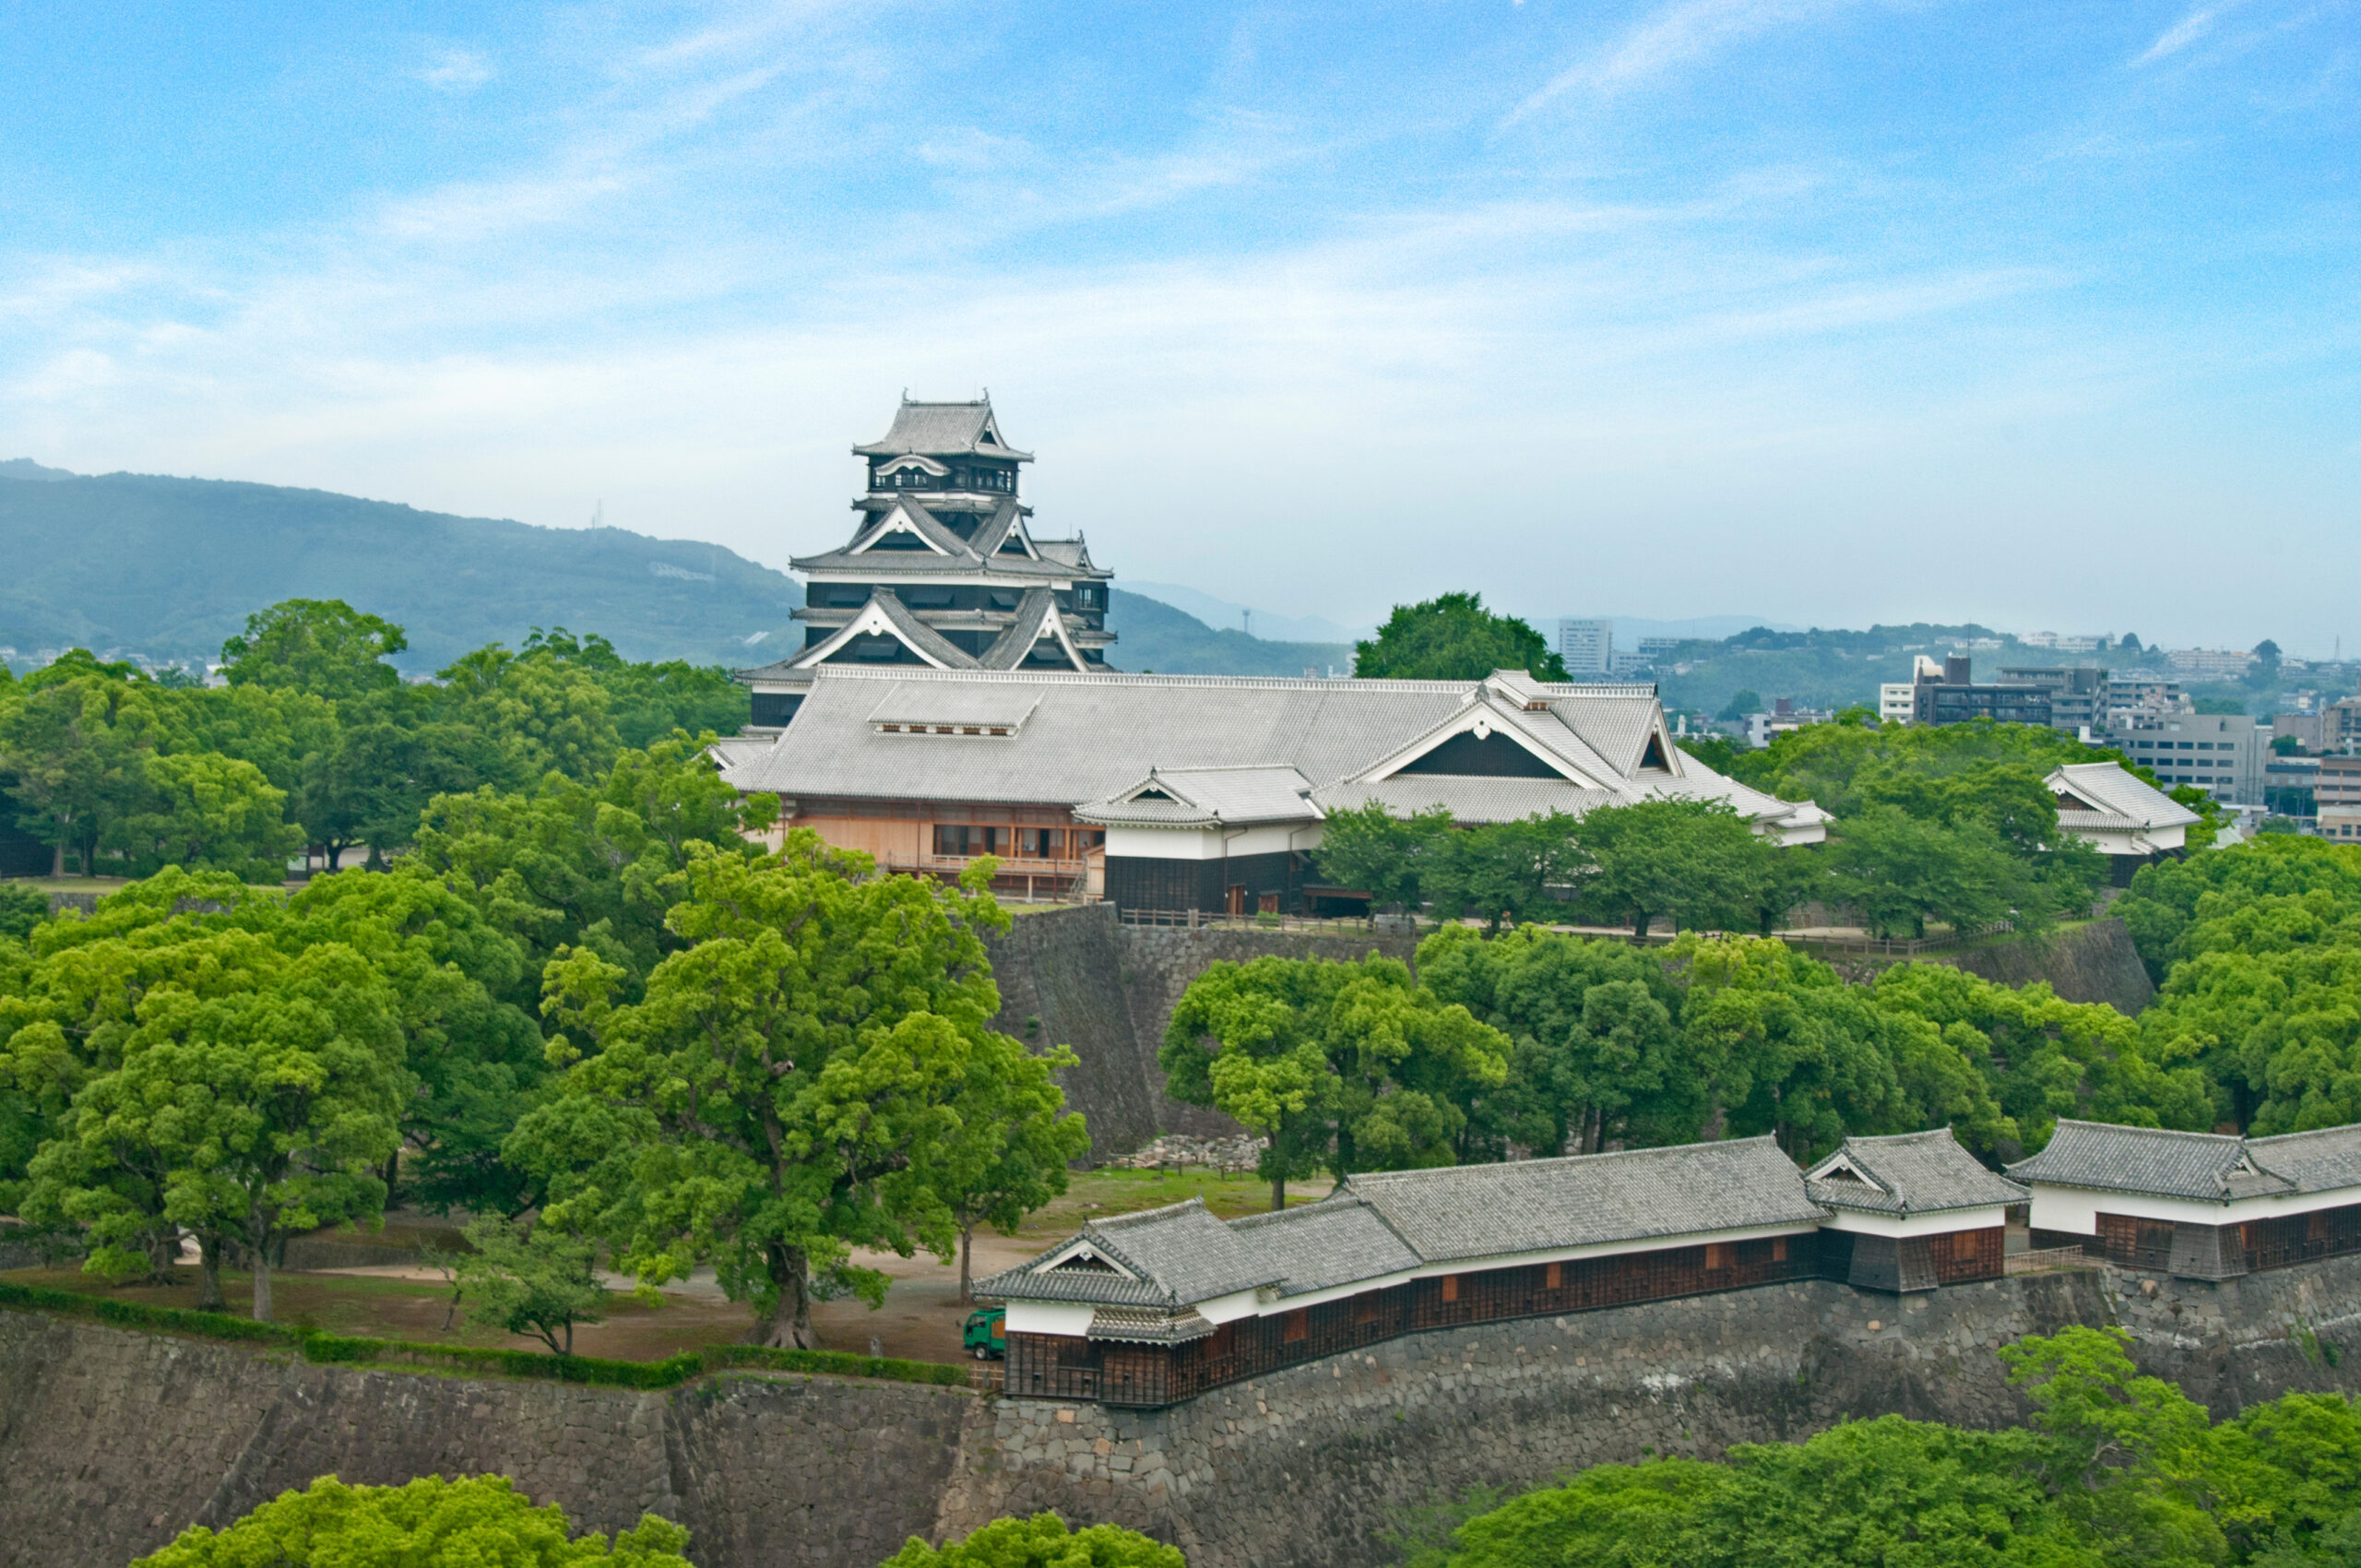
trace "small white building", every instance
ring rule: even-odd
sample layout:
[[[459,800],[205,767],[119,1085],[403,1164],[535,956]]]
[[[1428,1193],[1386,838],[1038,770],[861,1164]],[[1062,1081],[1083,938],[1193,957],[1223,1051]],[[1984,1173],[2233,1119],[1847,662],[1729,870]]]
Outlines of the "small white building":
[[[1852,1138],[1804,1173],[1807,1192],[1831,1216],[1821,1227],[1821,1265],[1824,1277],[1841,1278],[1857,1287],[1903,1292],[1933,1289],[1940,1285],[1999,1276],[2004,1268],[2006,1209],[2028,1199],[2028,1190],[1988,1170],[1956,1142],[1949,1127],[1914,1134]]]
[[[2032,1189],[2031,1224],[2036,1247],[2073,1244],[2120,1265],[2213,1280],[2361,1251],[2361,1125],[2255,1138],[2060,1120],[2042,1153],[2009,1168],[2010,1177]]]
[[[1913,721],[1916,704],[1916,682],[1901,682],[1880,683],[1879,710],[1881,722],[1905,724]]]
[[[2090,843],[2114,861],[2118,883],[2127,883],[2139,865],[2186,849],[2187,828],[2204,819],[2134,776],[2117,762],[2061,765],[2045,781],[2058,802],[2060,828]]]

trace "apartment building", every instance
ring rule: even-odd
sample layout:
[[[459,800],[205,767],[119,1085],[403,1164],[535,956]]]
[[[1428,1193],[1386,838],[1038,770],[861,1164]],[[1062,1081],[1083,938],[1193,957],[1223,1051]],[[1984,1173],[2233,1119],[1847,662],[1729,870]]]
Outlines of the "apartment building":
[[[2190,784],[2205,789],[2220,801],[2260,804],[2263,801],[2264,769],[2272,731],[2245,715],[2201,715],[2191,713],[2154,713],[2136,710],[2110,715],[2106,740],[2134,763],[2148,766],[2165,787]]]

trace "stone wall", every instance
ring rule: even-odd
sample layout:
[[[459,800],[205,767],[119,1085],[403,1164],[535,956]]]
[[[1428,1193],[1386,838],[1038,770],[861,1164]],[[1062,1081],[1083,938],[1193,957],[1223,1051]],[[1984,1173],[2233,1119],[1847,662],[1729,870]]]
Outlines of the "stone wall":
[[[955,1461],[963,1420],[982,1402],[961,1391],[881,1383],[750,1374],[718,1377],[667,1393],[640,1393],[309,1365],[289,1356],[0,1311],[0,1565],[13,1568],[118,1568],[193,1524],[223,1525],[283,1491],[331,1472],[352,1483],[396,1484],[424,1474],[506,1473],[537,1501],[561,1501],[582,1525],[611,1532],[653,1511],[690,1526],[700,1568],[803,1563],[869,1567],[893,1553],[909,1535],[928,1533]]]
[[[115,1568],[193,1522],[220,1523],[322,1472],[382,1484],[428,1473],[502,1472],[604,1531],[654,1510],[688,1525],[700,1568],[872,1568],[912,1533],[942,1539],[1001,1515],[1053,1506],[1075,1521],[1124,1523],[1183,1546],[1194,1568],[1372,1568],[1389,1559],[1382,1537],[1410,1509],[1482,1486],[1524,1489],[1589,1465],[1667,1454],[1715,1457],[1735,1443],[1797,1440],[1844,1419],[1892,1412],[1981,1427],[2015,1422],[2025,1413],[1993,1352],[2019,1337],[2077,1323],[2127,1326],[2143,1370],[2177,1381],[2222,1417],[2290,1389],[2361,1391],[2361,1260],[2345,1259],[2210,1285],[2100,1268],[2019,1277],[1898,1299],[1822,1280],[1419,1335],[1219,1390],[1169,1410],[1138,1412],[881,1383],[738,1373],[664,1393],[634,1393],[308,1365],[286,1356],[0,1312],[0,1566]]]
[[[1966,949],[1933,958],[2012,988],[2046,980],[2060,998],[2070,1002],[2108,1004],[2128,1015],[2136,1015],[2154,1000],[2155,988],[2121,920],[2106,919],[2065,930],[2047,937],[2024,937],[2012,942]]]
[[[1090,905],[1021,915],[1007,934],[989,944],[1003,1005],[992,1026],[1034,1046],[1069,1044],[1082,1060],[1063,1079],[1070,1104],[1085,1114],[1093,1132],[1095,1158],[1133,1152],[1164,1131],[1228,1137],[1240,1131],[1232,1121],[1209,1109],[1181,1104],[1166,1098],[1157,1055],[1173,1008],[1190,981],[1218,959],[1243,961],[1264,955],[1357,959],[1374,949],[1408,960],[1416,944],[1406,936],[1374,937],[1258,930],[1156,928],[1121,925],[1111,905]]]

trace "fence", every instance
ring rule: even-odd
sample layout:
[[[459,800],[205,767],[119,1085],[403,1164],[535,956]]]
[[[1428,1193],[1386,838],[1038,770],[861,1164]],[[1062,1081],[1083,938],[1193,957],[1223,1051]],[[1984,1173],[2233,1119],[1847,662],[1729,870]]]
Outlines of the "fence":
[[[2094,1268],[2101,1265],[2087,1256],[2081,1245],[2023,1252],[2007,1255],[2004,1260],[2004,1273],[2011,1276],[2037,1273],[2067,1268]]]
[[[1201,910],[1148,910],[1119,909],[1118,919],[1124,925],[1199,930],[1258,930],[1361,935],[1393,933],[1370,917],[1311,917],[1278,914],[1251,914],[1237,916]],[[1400,932],[1407,935],[1410,930],[1405,925]]]
[[[1988,925],[1937,937],[1904,940],[1872,938],[1827,938],[1779,932],[1783,939],[1792,944],[1835,953],[1905,956],[1953,948],[1987,935],[2013,932],[2013,922],[2002,920]]]

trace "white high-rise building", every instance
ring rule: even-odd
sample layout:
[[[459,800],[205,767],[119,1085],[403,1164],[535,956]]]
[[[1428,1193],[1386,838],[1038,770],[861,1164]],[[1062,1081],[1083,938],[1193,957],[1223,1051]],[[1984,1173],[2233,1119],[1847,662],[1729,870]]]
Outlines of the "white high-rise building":
[[[1592,676],[1605,677],[1612,672],[1612,620],[1563,618],[1559,621],[1558,650],[1569,675],[1578,680]]]

